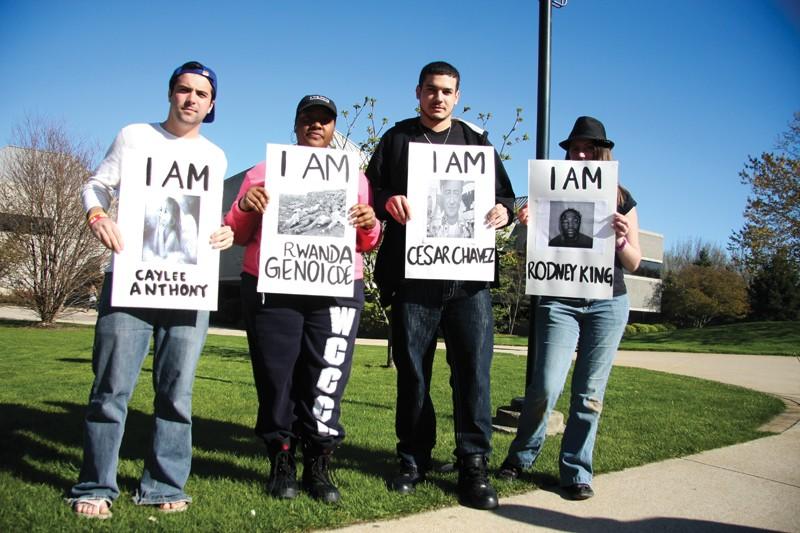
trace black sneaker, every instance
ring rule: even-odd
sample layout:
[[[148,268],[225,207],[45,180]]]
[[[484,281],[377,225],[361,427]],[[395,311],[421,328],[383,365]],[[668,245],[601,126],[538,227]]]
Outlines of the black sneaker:
[[[414,492],[416,485],[425,480],[425,474],[418,469],[417,465],[401,460],[398,472],[389,482],[389,489],[402,494],[406,494]]]
[[[521,475],[522,469],[519,467],[512,464],[507,461],[504,461],[501,466],[497,474],[498,478],[504,481],[511,482],[517,481]]]
[[[331,481],[329,472],[330,458],[330,454],[304,456],[304,467],[302,481],[303,487],[312,498],[328,503],[337,503],[340,499],[340,494],[337,488]]]
[[[569,499],[574,500],[585,500],[590,498],[595,495],[593,490],[589,484],[579,483],[564,487],[564,490],[569,498]]]
[[[288,444],[285,444],[282,448],[270,456],[271,467],[267,483],[267,488],[271,496],[281,499],[293,499],[297,497],[298,493],[298,486],[296,478],[296,468],[294,456]]]
[[[457,464],[459,473],[457,489],[460,503],[465,506],[483,510],[494,509],[498,507],[498,498],[495,490],[490,483],[488,477],[487,458],[480,454],[474,454],[459,458]]]

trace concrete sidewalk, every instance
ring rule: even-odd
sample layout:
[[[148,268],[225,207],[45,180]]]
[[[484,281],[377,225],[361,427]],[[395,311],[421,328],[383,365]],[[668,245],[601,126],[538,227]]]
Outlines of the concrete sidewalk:
[[[728,383],[772,394],[782,398],[787,406],[786,412],[761,428],[780,434],[750,442],[621,471],[597,476],[593,483],[597,496],[579,503],[563,499],[559,493],[543,489],[502,499],[498,510],[490,512],[454,507],[388,521],[364,523],[334,531],[341,532],[434,532],[439,533],[545,531],[613,532],[622,531],[703,531],[707,532],[769,530],[800,532],[800,361],[797,357],[620,351],[614,365],[636,367]],[[524,355],[527,348],[496,346],[496,351]]]
[[[581,503],[565,500],[556,492],[543,489],[501,499],[499,509],[490,513],[458,506],[387,521],[364,523],[334,531],[341,532],[453,532],[578,531],[582,532],[641,531],[698,531],[711,532],[769,530],[800,532],[800,360],[795,357],[788,357],[652,352],[620,352],[615,363],[718,381],[766,392],[783,398],[789,409],[766,428],[779,434],[746,443],[612,473],[597,476],[593,483],[597,496]],[[0,318],[33,319],[32,313],[20,308],[0,307]],[[93,312],[81,312],[65,317],[64,321],[93,324],[97,315]],[[525,354],[524,347],[496,347],[496,351]],[[242,331],[213,328],[209,332],[217,334],[244,335]],[[386,344],[365,339],[362,344]]]
[[[800,532],[800,363],[800,359],[791,357],[651,352],[619,352],[615,364],[638,367],[713,380],[766,392],[781,397],[787,405],[787,411],[762,429],[780,432],[776,435],[694,455],[597,476],[592,484],[597,495],[588,501],[576,502],[564,499],[556,492],[543,489],[501,499],[499,509],[489,512],[460,507],[453,507],[388,521],[360,524],[336,530],[340,532],[433,532],[439,533],[543,531],[613,532],[640,531],[694,531],[711,532],[769,530]],[[496,351],[515,352],[513,348],[496,347]]]

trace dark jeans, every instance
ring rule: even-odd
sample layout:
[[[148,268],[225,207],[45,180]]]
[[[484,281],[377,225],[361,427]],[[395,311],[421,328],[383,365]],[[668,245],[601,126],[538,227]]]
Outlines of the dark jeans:
[[[392,306],[393,353],[397,371],[396,433],[398,438],[397,451],[400,458],[424,469],[428,468],[432,451],[436,442],[436,418],[430,395],[430,384],[437,331],[441,326],[447,349],[447,361],[450,367],[456,449],[453,453],[458,457],[478,453],[486,455],[491,451],[491,415],[490,370],[493,353],[493,319],[490,293],[485,283],[449,281],[413,280],[404,283],[395,295]]]

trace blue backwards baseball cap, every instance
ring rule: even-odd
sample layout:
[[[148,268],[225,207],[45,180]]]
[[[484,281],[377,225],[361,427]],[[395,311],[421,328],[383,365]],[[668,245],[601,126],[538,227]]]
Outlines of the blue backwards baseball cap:
[[[188,73],[200,75],[207,78],[212,87],[212,101],[215,103],[217,91],[217,77],[213,70],[199,62],[194,61],[190,61],[175,69],[169,80],[169,92],[172,93],[175,84],[178,77],[183,74]],[[213,122],[215,117],[216,102],[213,107],[203,120],[204,124]]]

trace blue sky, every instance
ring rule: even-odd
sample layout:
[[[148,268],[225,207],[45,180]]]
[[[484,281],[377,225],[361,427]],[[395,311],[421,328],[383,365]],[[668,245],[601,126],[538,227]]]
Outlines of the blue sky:
[[[190,1],[154,2],[0,0],[0,146],[9,142],[13,125],[29,114],[62,121],[69,131],[98,145],[102,154],[123,124],[164,120],[167,111],[166,86],[171,69],[192,58],[214,67],[220,79],[216,121],[202,131],[228,153],[230,175],[262,160],[265,142],[289,143],[296,102],[306,93],[326,93],[344,110],[368,95],[377,99],[376,115],[392,122],[414,115],[414,90],[421,65],[441,58],[454,64],[462,73],[461,105],[473,108],[464,118],[476,120],[475,112],[492,112],[494,119],[486,126],[496,144],[512,123],[515,107],[524,108],[523,130],[536,137],[537,1],[337,2]],[[747,191],[737,177],[748,157],[770,150],[800,104],[800,3],[789,0],[570,0],[564,9],[553,9],[552,78],[550,158],[564,157],[556,143],[566,137],[577,115],[600,117],[615,143],[621,179],[637,198],[642,227],[666,235],[666,246],[695,236],[724,245],[732,231],[740,227]],[[535,156],[534,140],[514,147],[507,168],[518,196],[527,193],[526,160]],[[363,122],[354,137],[363,136]]]

